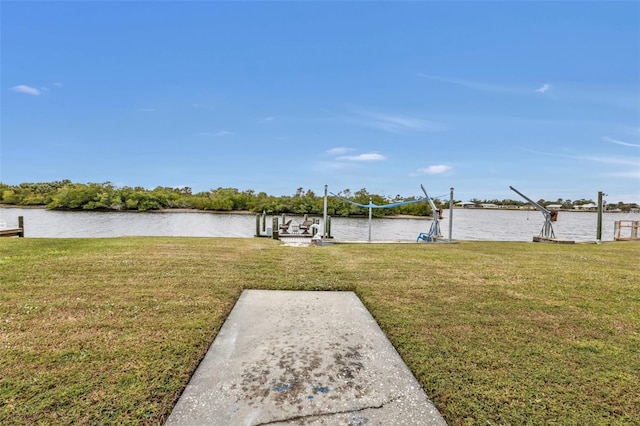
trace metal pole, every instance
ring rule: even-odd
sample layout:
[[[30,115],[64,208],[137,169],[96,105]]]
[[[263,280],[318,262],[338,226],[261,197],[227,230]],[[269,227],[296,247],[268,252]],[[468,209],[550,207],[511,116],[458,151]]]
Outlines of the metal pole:
[[[453,210],[454,194],[454,190],[453,186],[450,190],[449,212],[449,241],[451,244],[452,240],[452,222]]]
[[[328,203],[327,199],[328,195],[328,185],[325,184],[324,189],[324,195],[323,216],[323,233],[322,238],[327,238],[328,237],[328,233],[327,228],[328,230],[327,221],[327,209]]]
[[[371,205],[372,203],[372,199],[370,196],[369,201],[369,234],[368,241],[371,242],[371,234],[372,216],[372,209]]]
[[[602,200],[603,202],[603,192],[599,190],[598,195],[598,210],[597,215],[598,213],[597,220],[597,242],[599,243],[601,242],[602,228],[602,217],[603,205]]]

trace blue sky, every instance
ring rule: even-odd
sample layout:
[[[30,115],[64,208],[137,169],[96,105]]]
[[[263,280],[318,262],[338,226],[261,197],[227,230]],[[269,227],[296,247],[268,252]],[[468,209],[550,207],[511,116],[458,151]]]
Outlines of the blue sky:
[[[0,2],[1,29],[1,182],[11,184],[69,179],[75,182],[111,182],[120,186],[188,186],[197,191],[226,187],[264,191],[273,195],[292,195],[299,186],[320,194],[327,183],[331,192],[362,189],[387,196],[421,195],[420,183],[434,196],[447,195],[454,186],[456,200],[518,198],[509,185],[535,199],[596,199],[598,191],[605,191],[607,202],[640,202],[640,2],[143,2]]]

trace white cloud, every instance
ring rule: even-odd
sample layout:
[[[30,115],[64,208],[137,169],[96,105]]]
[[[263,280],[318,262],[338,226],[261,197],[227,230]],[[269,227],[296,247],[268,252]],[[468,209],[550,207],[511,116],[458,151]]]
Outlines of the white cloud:
[[[335,147],[337,148],[333,148],[326,151],[326,154],[333,155],[343,155],[354,150],[355,149],[344,147]]]
[[[14,92],[23,93],[31,95],[36,96],[40,95],[41,93],[38,89],[25,85],[18,85],[8,89]]]
[[[347,161],[377,161],[386,160],[386,157],[380,154],[374,153],[367,153],[358,155],[350,156],[341,156],[336,158],[336,160]]]
[[[544,85],[537,89],[536,88],[536,92],[541,93],[545,93],[551,89],[551,85],[547,83],[544,84]]]
[[[604,140],[604,141],[620,145],[632,147],[640,148],[640,144],[636,144],[622,141],[611,138],[607,136],[601,138]]]
[[[447,172],[451,170],[452,168],[451,166],[445,165],[432,165],[428,167],[420,169],[419,171],[425,174],[442,174]]]
[[[271,117],[267,117],[263,119],[259,120],[259,123],[265,123],[270,122],[275,120],[275,117],[269,116]]]

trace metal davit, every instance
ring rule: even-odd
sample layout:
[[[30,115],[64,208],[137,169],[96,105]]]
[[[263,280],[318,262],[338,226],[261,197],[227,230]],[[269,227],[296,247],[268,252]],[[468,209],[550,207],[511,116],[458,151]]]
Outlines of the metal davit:
[[[558,211],[554,210],[549,210],[537,203],[513,187],[508,187],[525,199],[544,215],[545,221],[538,237],[533,237],[533,242],[541,242],[545,241],[554,242],[562,242],[571,243],[574,241],[562,240],[557,240],[551,223],[557,221]]]

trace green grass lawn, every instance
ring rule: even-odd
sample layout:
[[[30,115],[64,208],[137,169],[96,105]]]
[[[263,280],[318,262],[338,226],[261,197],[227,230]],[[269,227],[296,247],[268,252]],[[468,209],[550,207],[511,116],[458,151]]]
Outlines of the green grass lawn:
[[[267,239],[150,238],[78,239],[25,239],[0,239],[0,424],[158,424],[167,416],[243,289],[353,290],[359,295],[449,424],[566,424],[581,425],[638,424],[640,415],[640,242],[568,245],[489,242],[467,242],[454,244],[338,245],[323,247],[286,247]]]

